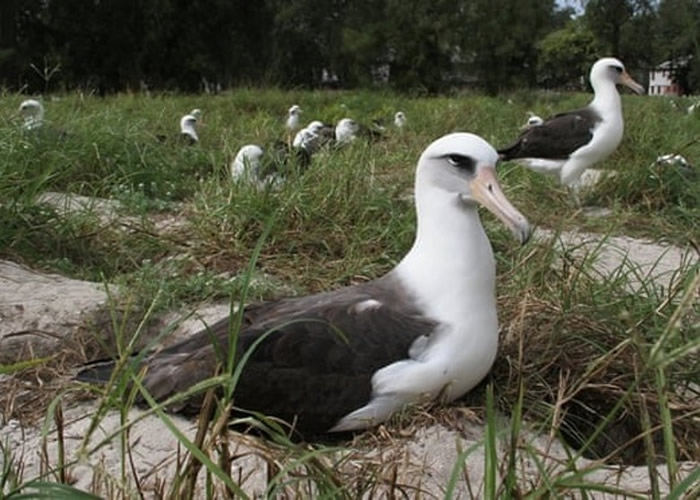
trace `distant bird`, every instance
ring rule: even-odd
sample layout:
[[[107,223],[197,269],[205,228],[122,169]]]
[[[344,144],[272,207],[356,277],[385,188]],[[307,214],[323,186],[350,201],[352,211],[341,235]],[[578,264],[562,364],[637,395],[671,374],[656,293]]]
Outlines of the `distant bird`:
[[[350,118],[342,118],[335,127],[335,143],[341,145],[351,143],[356,139],[360,129],[359,124],[354,120]]]
[[[620,96],[616,88],[617,84],[626,85],[638,94],[644,94],[644,88],[632,79],[625,70],[624,65],[618,59],[609,57],[598,60],[593,66],[590,73],[590,81],[594,91],[594,98],[588,106],[583,109],[557,114],[540,125],[529,128],[522,132],[514,143],[497,151],[503,161],[513,160],[533,170],[558,176],[561,183],[569,186],[578,179],[584,170],[607,157],[616,150],[623,136],[623,120]]]
[[[20,105],[19,112],[23,120],[22,128],[27,131],[36,130],[42,127],[44,123],[44,116],[45,112],[42,104],[40,101],[33,99],[29,99],[23,101]]]
[[[199,138],[196,129],[196,125],[198,121],[197,117],[191,114],[187,114],[182,117],[180,121],[181,138],[189,145],[193,145],[199,142]]]
[[[525,124],[521,128],[521,130],[526,130],[532,127],[541,125],[544,123],[544,119],[530,111],[527,111],[528,119]]]
[[[401,111],[397,111],[394,116],[394,123],[395,127],[402,129],[406,124],[407,120],[405,114]]]
[[[249,144],[240,148],[231,165],[231,172],[232,178],[236,181],[240,181],[254,183],[258,183],[263,181],[261,170],[264,151],[261,146],[254,144]]]
[[[420,156],[415,176],[415,203],[418,221],[414,244],[394,269],[379,279],[317,294],[245,306],[238,330],[236,313],[174,345],[133,358],[132,373],[141,375],[143,387],[156,401],[163,401],[215,375],[217,369],[231,354],[235,368],[242,368],[234,389],[235,417],[250,412],[276,417],[289,423],[303,437],[315,437],[324,433],[362,430],[385,421],[408,405],[426,400],[453,401],[474,388],[489,372],[497,354],[499,332],[495,283],[495,262],[489,240],[481,224],[477,208],[481,203],[507,225],[521,242],[526,242],[532,232],[525,217],[511,205],[499,187],[494,168],[499,156],[490,144],[474,134],[454,133],[435,140]],[[99,383],[110,380],[115,362],[103,361],[86,366],[77,376],[79,380]],[[204,397],[200,392],[168,408],[195,415],[199,411]],[[229,352],[231,338],[236,338],[235,354]],[[244,356],[248,356],[244,364],[237,364]]]
[[[288,116],[286,121],[285,126],[289,133],[292,133],[298,129],[300,125],[300,119],[303,112],[299,105],[295,104],[289,108],[288,112]]]
[[[671,154],[660,155],[655,161],[655,165],[662,167],[668,168],[672,167],[677,169],[681,173],[685,175],[693,173],[694,171],[693,167],[687,159],[680,154],[670,153]]]
[[[689,162],[682,155],[678,154],[670,153],[657,157],[655,163],[659,165],[667,166],[680,165],[685,167],[689,166]]]
[[[287,118],[285,123],[286,133],[286,141],[288,146],[292,146],[293,139],[295,132],[299,129],[300,125],[301,115],[303,112],[299,105],[295,104],[289,108]]]
[[[231,164],[231,174],[234,181],[253,184],[260,188],[279,186],[293,172],[302,173],[310,166],[311,154],[303,148],[289,148],[283,141],[276,141],[269,146],[265,148],[255,144],[249,144],[244,146],[239,150]]]
[[[292,147],[304,149],[308,154],[313,155],[324,146],[333,142],[335,135],[335,129],[330,125],[325,124],[319,120],[314,120],[296,134],[292,143]]]
[[[693,114],[696,110],[700,109],[700,101],[696,101],[687,108],[687,114]]]

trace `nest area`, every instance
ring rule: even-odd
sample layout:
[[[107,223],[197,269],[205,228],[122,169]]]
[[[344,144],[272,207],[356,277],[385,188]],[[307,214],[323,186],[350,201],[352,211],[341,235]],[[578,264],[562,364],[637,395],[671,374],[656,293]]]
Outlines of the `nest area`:
[[[667,460],[663,439],[663,407],[669,408],[677,460],[700,461],[700,390],[683,377],[697,369],[697,356],[689,356],[678,361],[667,375],[666,386],[660,391],[652,372],[645,368],[649,344],[644,338],[644,324],[638,325],[637,331],[623,330],[620,321],[611,321],[609,317],[593,315],[585,308],[564,311],[559,304],[538,298],[533,294],[522,294],[502,297],[499,303],[503,325],[499,355],[489,378],[455,405],[474,406],[476,416],[481,416],[485,403],[483,387],[492,383],[500,412],[508,415],[517,403],[521,385],[523,389],[523,418],[547,433],[558,433],[572,447],[590,459],[602,459],[608,463],[635,465],[645,464],[650,451],[658,462]],[[17,418],[24,422],[35,422],[44,417],[48,405],[58,392],[70,386],[75,367],[105,354],[105,344],[96,341],[94,333],[87,328],[79,338],[67,339],[49,362],[23,370],[0,381],[0,410],[4,419]],[[392,422],[390,426],[402,426],[415,429],[425,418],[425,412],[416,412],[413,419]],[[683,321],[697,323],[697,310],[693,307]],[[85,392],[75,391],[67,397],[86,398]],[[438,411],[437,415],[446,415],[452,413]],[[406,436],[404,429],[397,432]]]
[[[644,338],[643,324],[638,324],[636,329],[622,329],[620,322],[594,316],[583,308],[580,312],[564,311],[554,304],[526,295],[520,298],[510,297],[503,300],[502,307],[514,320],[503,332],[500,352],[490,377],[498,392],[501,409],[507,411],[517,401],[520,383],[523,387],[523,414],[526,420],[541,423],[544,427],[558,431],[568,444],[588,458],[619,464],[645,465],[650,451],[658,462],[665,462],[667,458],[663,442],[663,408],[669,408],[677,459],[698,461],[700,457],[700,389],[683,376],[697,370],[698,359],[696,355],[679,360],[667,374],[665,387],[659,389],[654,371],[647,368],[650,342]],[[699,310],[690,310],[684,321],[697,325]]]

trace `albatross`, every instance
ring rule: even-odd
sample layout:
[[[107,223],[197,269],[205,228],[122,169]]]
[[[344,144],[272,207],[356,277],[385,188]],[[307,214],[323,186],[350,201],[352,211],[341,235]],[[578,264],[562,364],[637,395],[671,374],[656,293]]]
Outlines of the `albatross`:
[[[198,134],[195,127],[198,121],[198,118],[192,114],[187,114],[182,117],[180,121],[181,138],[189,145],[193,145],[199,142]]]
[[[276,141],[265,147],[255,144],[248,144],[240,148],[231,164],[231,177],[236,182],[241,182],[255,185],[259,190],[268,187],[278,187],[291,173],[302,173],[309,167],[311,160],[311,153],[304,148],[290,148],[283,141]]]
[[[623,120],[620,96],[616,86],[620,84],[628,87],[638,94],[644,94],[644,88],[632,79],[626,71],[622,62],[615,58],[607,57],[598,60],[592,67],[590,74],[590,80],[594,93],[594,99],[584,108],[555,115],[537,126],[529,127],[521,133],[513,144],[498,150],[501,159],[507,161],[513,160],[535,171],[558,176],[561,183],[565,185],[572,185],[587,168],[609,156],[618,147],[623,135]]]
[[[33,99],[26,99],[20,105],[19,112],[23,120],[22,128],[27,131],[40,129],[44,122],[44,108],[40,101]]]
[[[300,106],[295,104],[289,108],[288,112],[288,116],[285,125],[286,129],[291,133],[295,131],[299,128],[300,124],[300,119],[302,112]]]
[[[394,126],[400,129],[403,128],[406,124],[407,120],[404,112],[401,111],[397,111],[394,116]]]
[[[526,219],[505,197],[496,179],[495,166],[499,158],[495,149],[483,139],[470,133],[452,133],[434,141],[420,156],[415,175],[417,226],[414,244],[393,270],[379,279],[313,295],[260,303],[245,307],[235,350],[236,362],[249,353],[234,392],[234,400],[239,412],[253,411],[288,421],[301,436],[318,436],[328,433],[361,430],[387,420],[407,405],[424,400],[453,401],[477,385],[490,370],[497,353],[498,333],[495,287],[495,263],[490,243],[479,219],[479,204],[492,212],[524,243],[532,233]],[[144,372],[142,384],[159,402],[214,375],[218,359],[227,359],[232,318],[226,318],[183,341],[134,361],[136,372]],[[114,366],[110,361],[84,368],[77,378],[95,382],[109,379]],[[201,405],[203,396],[190,398],[171,411],[196,412]]]

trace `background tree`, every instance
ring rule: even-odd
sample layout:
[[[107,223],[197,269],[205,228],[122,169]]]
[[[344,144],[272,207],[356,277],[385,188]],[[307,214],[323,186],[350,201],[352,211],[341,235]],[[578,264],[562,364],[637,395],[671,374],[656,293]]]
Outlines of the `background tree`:
[[[440,91],[450,85],[478,85],[493,93],[508,88],[539,85],[553,86],[572,85],[598,56],[615,54],[639,77],[659,61],[694,55],[689,65],[677,69],[677,79],[689,90],[700,90],[700,3],[696,0],[576,0],[582,9],[560,8],[555,0],[364,0],[201,0],[195,3],[190,0],[0,0],[0,84],[12,88],[25,88],[31,92],[80,87],[96,89],[102,93],[141,88],[145,82],[150,88],[196,91],[219,84],[224,87],[241,84],[315,87],[326,83],[323,75],[335,77],[338,85],[349,87],[383,84],[380,73],[388,77],[387,85],[404,90]]]
[[[575,88],[581,88],[582,78],[588,75],[591,66],[600,56],[602,52],[601,47],[594,34],[581,20],[577,19],[569,22],[565,27],[550,33],[537,44],[540,54],[538,64],[538,83],[548,88],[562,87]]]
[[[537,41],[550,30],[554,21],[554,0],[505,0],[497,2],[490,0],[475,0],[464,3],[465,19],[465,29],[463,33],[463,52],[472,62],[472,70],[486,90],[492,93],[517,85],[534,85],[536,81],[537,57]]]

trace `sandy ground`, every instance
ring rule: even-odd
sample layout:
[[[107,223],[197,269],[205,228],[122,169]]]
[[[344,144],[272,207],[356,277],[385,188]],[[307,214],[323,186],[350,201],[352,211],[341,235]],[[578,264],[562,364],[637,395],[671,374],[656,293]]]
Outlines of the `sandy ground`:
[[[384,480],[384,485],[364,495],[367,499],[390,493],[392,484],[411,498],[442,498],[455,469],[458,475],[453,498],[478,498],[483,495],[484,461],[484,426],[465,419],[459,431],[448,429],[439,424],[424,427],[407,437],[393,436],[370,448],[366,445],[340,452],[329,451],[321,460],[341,478],[359,478],[371,474]],[[120,484],[122,467],[120,416],[114,411],[108,412],[90,434],[96,404],[88,403],[73,407],[64,413],[64,446],[69,480],[78,488],[104,495],[109,492],[108,484]],[[178,440],[156,416],[143,417],[143,411],[134,409],[128,413],[127,420],[134,423],[128,435],[130,457],[126,457],[126,475],[130,491],[135,495],[137,482],[148,497],[156,494],[160,484],[170,482],[182,465],[184,453],[178,447]],[[259,439],[231,432],[229,443],[232,457],[231,475],[248,496],[260,498],[266,496],[271,464],[291,464],[281,451],[262,443]],[[568,454],[559,442],[525,430],[521,435],[516,459],[520,486],[525,493],[543,484],[538,467],[549,472],[563,472]],[[38,477],[56,464],[58,453],[56,434],[52,429],[45,438],[37,428],[23,429],[17,421],[11,421],[0,430],[16,456],[23,456],[25,478]],[[611,467],[578,458],[575,468],[580,474],[578,481],[606,485],[642,495],[650,494],[649,472],[646,467]],[[296,478],[290,474],[286,494],[292,496],[299,494],[313,495],[314,489],[299,474]],[[175,416],[170,416],[176,427],[192,440],[195,433],[192,421]],[[655,468],[663,492],[668,492],[668,475],[664,465]],[[502,465],[507,459],[506,442],[500,442],[496,458]],[[680,480],[695,469],[698,464],[684,463],[681,468]],[[597,498],[623,498],[611,493],[601,495]],[[294,470],[301,473],[303,469],[299,464]],[[203,489],[203,477],[198,486]]]
[[[627,280],[626,287],[632,293],[650,295],[656,290],[660,296],[664,295],[663,290],[675,285],[681,277],[679,271],[685,269],[699,261],[698,253],[689,245],[683,248],[668,244],[663,244],[644,239],[638,239],[626,236],[613,236],[603,237],[599,234],[576,231],[566,231],[558,234],[549,229],[538,229],[533,237],[537,240],[544,241],[554,238],[558,248],[565,252],[569,252],[580,258],[588,255],[590,267],[595,274],[602,279],[610,279],[610,277],[623,277]],[[648,283],[653,283],[655,290],[647,289]]]
[[[408,436],[389,436],[376,446],[331,454],[322,459],[342,477],[358,479],[360,470],[384,478],[387,484],[401,485],[408,497],[441,498],[454,470],[458,470],[455,498],[480,497],[483,493],[484,449],[484,426],[466,417],[457,429],[448,429],[437,423],[422,428]],[[88,432],[95,414],[95,402],[77,404],[65,410],[64,422],[65,447],[71,481],[79,488],[109,496],[109,485],[121,484],[122,470],[133,493],[137,483],[151,496],[175,474],[179,450],[177,439],[156,416],[146,416],[136,408],[128,413],[128,421],[133,422],[128,437],[134,468],[122,464],[119,414],[112,410],[100,418],[93,433]],[[58,275],[40,273],[11,262],[0,262],[0,363],[47,354],[59,348],[62,341],[79,333],[84,326],[98,320],[109,302],[105,285],[69,279]],[[603,238],[599,235],[576,232],[555,233],[540,229],[535,237],[541,240],[557,239],[556,244],[577,255],[594,252],[590,268],[602,275],[619,272],[652,277],[656,287],[671,287],[679,266],[699,260],[691,250],[625,237]],[[235,459],[231,465],[232,475],[249,496],[265,497],[271,465],[286,463],[283,453],[255,438],[231,433],[230,446]],[[7,443],[15,457],[23,457],[25,479],[36,477],[55,467],[58,457],[56,434],[51,423],[48,435],[42,435],[41,426],[26,427],[14,420],[0,423],[0,441]],[[547,470],[561,470],[568,454],[558,441],[527,431],[520,436],[517,458],[520,484],[525,492],[542,482],[538,466]],[[584,471],[583,480],[612,486],[646,495],[650,490],[650,471],[645,467],[609,467],[578,458],[575,469]],[[229,305],[208,305],[181,323],[172,338],[180,338],[227,314]],[[293,496],[302,492],[313,495],[301,476],[296,476],[286,493]],[[193,422],[172,415],[173,424],[190,438],[194,435]],[[668,491],[669,480],[665,466],[656,467],[661,491]],[[635,293],[649,293],[641,288],[641,279],[633,280],[630,285]],[[385,490],[365,493],[366,498],[389,494],[390,485]],[[501,443],[498,461],[506,461],[505,443]],[[689,474],[698,464],[683,464],[683,474]],[[172,313],[163,319],[164,324],[178,320],[178,314]],[[599,498],[616,498],[614,494],[600,494]],[[460,454],[460,450],[472,450],[468,455]]]

